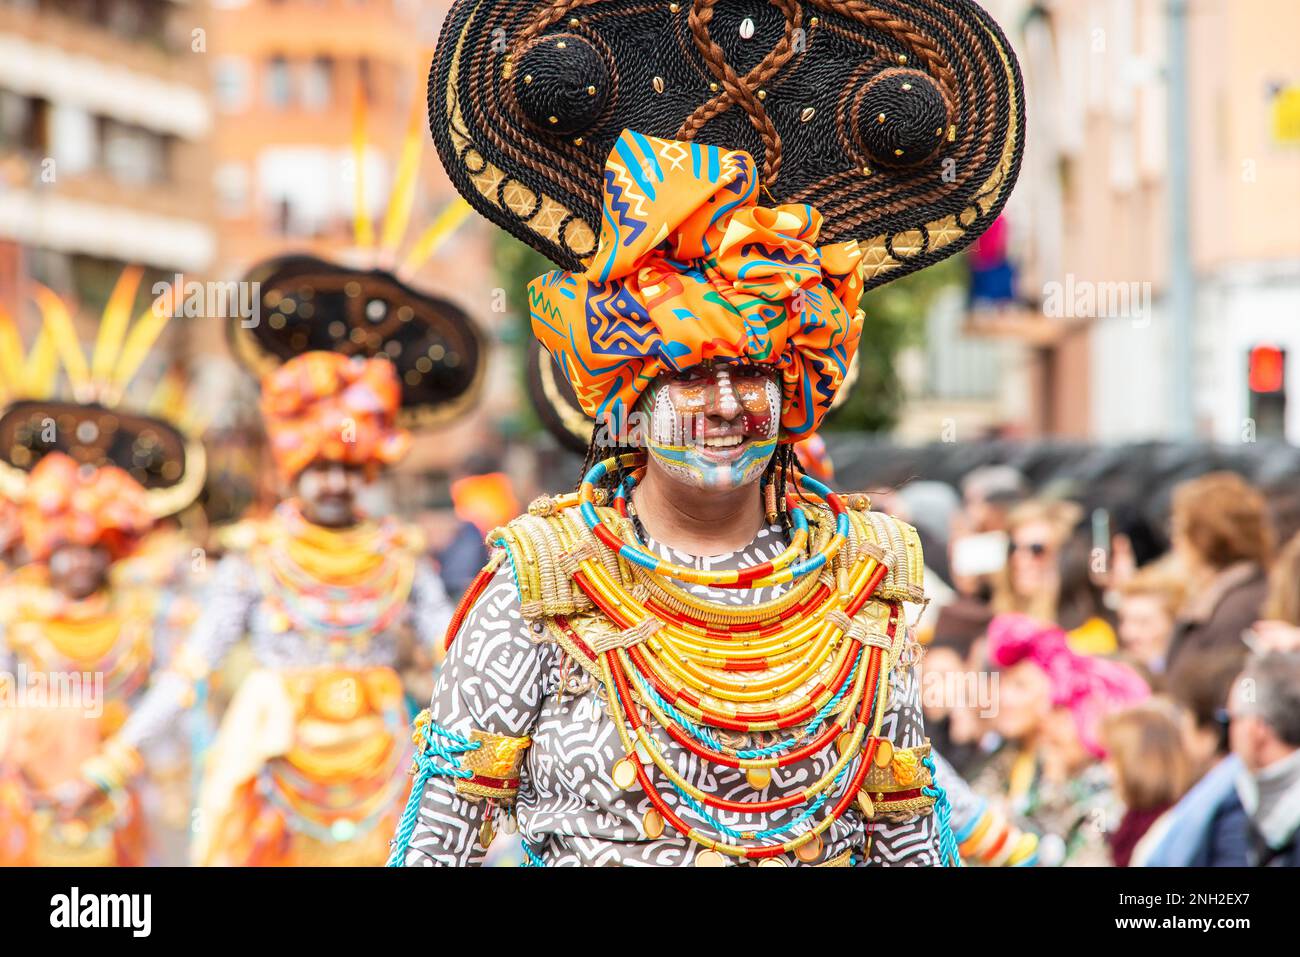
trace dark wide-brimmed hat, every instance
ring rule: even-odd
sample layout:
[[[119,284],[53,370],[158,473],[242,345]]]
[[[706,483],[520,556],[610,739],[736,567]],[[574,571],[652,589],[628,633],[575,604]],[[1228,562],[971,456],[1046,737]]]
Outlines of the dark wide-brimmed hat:
[[[379,269],[357,270],[307,255],[289,255],[262,262],[244,277],[259,290],[260,314],[255,321],[235,317],[228,326],[234,353],[260,379],[285,362],[307,352],[324,351],[363,358],[387,357],[394,364],[402,389],[401,425],[408,428],[431,428],[446,424],[473,403],[481,387],[486,365],[486,343],[475,321],[453,302],[414,290],[390,273]]]
[[[33,299],[41,310],[43,330],[26,357],[17,323],[0,309],[0,488],[0,497],[19,504],[26,498],[30,475],[48,455],[63,454],[85,470],[118,467],[143,488],[145,507],[157,519],[188,509],[201,493],[207,473],[206,451],[184,400],[162,409],[129,408],[126,395],[171,315],[165,297],[159,297],[150,309],[131,319],[143,269],[131,265],[120,274],[101,317],[93,352],[84,352],[73,324],[74,307],[51,290],[33,283]],[[68,379],[64,395],[57,386],[61,366]]]
[[[162,419],[90,402],[33,399],[13,402],[0,414],[0,494],[21,502],[28,474],[50,453],[64,453],[79,465],[94,468],[119,467],[144,488],[149,512],[159,518],[183,511],[200,495],[206,475],[206,455],[202,442]]]
[[[765,190],[776,203],[809,203],[825,216],[821,242],[860,241],[865,251],[864,281],[869,289],[953,255],[980,235],[1001,211],[1018,174],[1025,133],[1023,87],[1017,62],[1005,36],[985,11],[971,0],[709,0],[649,4],[627,0],[459,0],[447,15],[429,78],[429,110],[432,135],[454,185],[480,213],[568,270],[579,270],[595,251],[600,233],[605,161],[623,130],[747,151],[760,163]]]

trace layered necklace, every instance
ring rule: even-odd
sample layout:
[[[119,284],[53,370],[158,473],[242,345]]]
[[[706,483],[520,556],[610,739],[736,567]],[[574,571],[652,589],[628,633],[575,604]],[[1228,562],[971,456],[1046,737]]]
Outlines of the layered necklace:
[[[392,627],[406,605],[415,571],[415,555],[396,541],[399,532],[389,523],[366,523],[344,530],[328,529],[308,522],[291,502],[277,509],[278,526],[256,563],[263,590],[271,610],[273,628],[339,644],[346,642],[361,644]]]
[[[102,591],[80,601],[68,600],[47,586],[33,586],[20,591],[19,610],[10,624],[10,642],[33,670],[46,673],[93,672],[103,676],[105,694],[112,700],[128,699],[146,682],[152,660],[152,635],[155,604],[138,589],[123,589],[119,592]]]
[[[636,473],[617,490],[613,512],[596,511],[597,485],[615,470],[643,465],[642,453],[600,461],[585,477],[574,505],[595,538],[633,568],[635,593],[594,553],[571,540],[572,580],[617,631],[586,640],[561,618],[557,624],[600,674],[624,754],[611,770],[615,785],[627,791],[639,786],[653,805],[644,822],[647,837],[657,838],[668,825],[706,849],[696,863],[723,863],[725,856],[770,863],[790,852],[806,863],[820,858],[823,834],[854,802],[873,762],[885,767],[892,758],[892,744],[879,736],[887,698],[889,653],[900,622],[898,604],[868,603],[887,574],[887,567],[866,551],[831,569],[850,535],[850,512],[837,494],[806,475],[799,477],[801,491],[824,502],[835,516],[835,530],[806,558],[811,524],[799,496],[788,494],[793,529],[790,546],[774,559],[739,569],[710,571],[684,567],[656,557],[621,532],[611,519],[627,515],[627,501]],[[759,793],[771,783],[772,772],[825,752],[833,757],[829,770],[809,785],[782,798],[738,801],[713,795],[691,784],[672,766],[666,738],[708,763],[745,772],[749,785]],[[729,588],[755,588],[787,583],[792,586],[777,599],[748,607],[720,605],[689,593],[681,584]],[[754,815],[790,811],[788,823],[762,830],[728,827],[713,812]],[[733,734],[750,735],[782,731],[785,740],[763,747],[735,747],[721,740]],[[655,773],[712,832],[688,824],[666,800]]]

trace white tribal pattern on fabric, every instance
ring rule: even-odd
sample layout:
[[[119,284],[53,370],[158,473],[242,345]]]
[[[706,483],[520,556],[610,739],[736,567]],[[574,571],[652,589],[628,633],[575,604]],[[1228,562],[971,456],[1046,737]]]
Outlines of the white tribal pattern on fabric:
[[[693,866],[699,847],[670,829],[656,840],[646,838],[642,821],[652,804],[639,788],[626,793],[612,784],[611,768],[624,755],[616,729],[606,711],[603,691],[548,638],[543,625],[524,621],[513,576],[508,564],[498,572],[465,621],[443,667],[431,706],[433,722],[464,737],[474,730],[533,740],[524,757],[515,809],[522,837],[547,866]],[[481,865],[485,852],[478,839],[488,802],[459,796],[450,777],[432,777],[424,789],[417,824],[404,861],[408,867]],[[864,857],[868,824],[853,806],[825,833],[824,862],[852,851],[860,865],[939,865],[938,837],[933,814],[918,815],[898,824],[872,823],[870,853]],[[881,734],[901,749],[923,744],[918,680],[912,670],[900,666],[894,670],[889,704]],[[666,754],[683,777],[701,790],[734,800],[754,800],[743,771],[708,765],[673,742],[665,742]],[[723,556],[696,558],[650,542],[649,547],[665,558],[701,569],[734,568],[771,559],[785,547],[779,527],[764,528],[748,548]],[[775,769],[764,798],[780,797],[817,779],[831,767],[834,757],[825,751],[789,768]],[[731,827],[757,830],[789,823],[801,808],[759,816],[713,811],[718,820]],[[739,605],[771,600],[784,589],[722,590],[690,585],[695,595]],[[664,798],[687,821],[711,831],[669,789]],[[798,866],[792,854],[782,861]]]
[[[440,577],[426,559],[417,561],[408,601],[395,627],[380,633],[360,636],[365,640],[340,643],[277,628],[268,603],[247,556],[235,551],[221,559],[204,593],[202,614],[185,642],[188,655],[210,671],[215,670],[238,643],[246,637],[258,667],[283,671],[324,667],[359,668],[370,666],[396,666],[399,658],[399,628],[409,627],[424,646],[433,647],[442,637],[453,610]],[[160,735],[186,708],[192,677],[164,672],[121,731],[122,740],[134,746]]]

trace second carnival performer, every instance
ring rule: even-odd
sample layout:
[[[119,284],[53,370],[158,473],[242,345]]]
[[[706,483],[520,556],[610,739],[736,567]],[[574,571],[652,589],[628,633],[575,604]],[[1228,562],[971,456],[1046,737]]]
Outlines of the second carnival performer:
[[[258,666],[238,687],[204,762],[190,858],[196,865],[294,866],[383,864],[405,791],[411,752],[408,709],[397,669],[400,636],[412,630],[425,648],[437,646],[453,611],[417,530],[393,518],[368,519],[358,501],[370,483],[407,453],[412,435],[401,424],[430,425],[454,415],[473,399],[481,380],[481,339],[470,319],[450,303],[418,293],[387,272],[354,270],[306,256],[285,256],[251,271],[267,313],[256,327],[232,324],[236,353],[261,373],[262,408],[272,453],[287,495],[269,519],[259,523],[214,569],[203,612],[184,648],[113,742],[109,754],[129,754],[164,730],[193,701],[195,689],[245,636]]]
[[[184,582],[169,583],[132,573],[155,523],[190,506],[204,487],[205,457],[201,443],[176,423],[133,410],[123,397],[165,323],[168,311],[156,305],[130,324],[141,269],[124,270],[105,309],[93,356],[83,355],[67,304],[46,287],[34,286],[44,330],[24,363],[17,326],[0,313],[0,368],[10,401],[0,416],[0,494],[14,503],[24,563],[0,582],[0,683],[0,698],[7,698],[0,707],[0,865],[69,866],[137,865],[170,858],[176,835],[167,831],[171,820],[146,820],[147,813],[177,796],[176,768],[184,769],[183,740],[174,734],[159,735],[150,748],[151,780],[135,776],[142,766],[137,753],[101,751],[144,697],[152,675],[166,665],[185,623]],[[66,814],[60,805],[66,792],[76,793],[83,774],[100,798]],[[54,399],[58,357],[67,376],[71,398]]]
[[[995,219],[1016,176],[1024,126],[1019,76],[1004,37],[975,4],[950,0],[874,5],[828,2],[642,4],[612,0],[596,3],[457,2],[447,17],[430,80],[431,127],[452,180],[475,208],[562,266],[529,286],[533,328],[597,426],[578,493],[535,501],[529,514],[488,536],[495,553],[452,621],[450,651],[429,711],[418,720],[417,777],[390,863],[413,865],[479,864],[497,829],[519,830],[531,865],[719,866],[728,864],[806,866],[957,863],[948,805],[921,724],[915,645],[903,619],[903,603],[922,601],[920,545],[913,528],[871,510],[864,496],[841,497],[796,467],[793,444],[814,434],[846,376],[863,331],[863,291],[957,252]]]

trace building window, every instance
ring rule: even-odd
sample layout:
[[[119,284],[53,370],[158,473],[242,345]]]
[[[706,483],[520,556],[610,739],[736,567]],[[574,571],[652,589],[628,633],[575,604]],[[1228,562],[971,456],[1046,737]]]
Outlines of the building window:
[[[239,218],[247,214],[249,205],[250,175],[247,167],[244,163],[231,162],[220,165],[214,172],[214,184],[218,205],[219,214],[225,218]]]
[[[325,56],[318,56],[305,65],[302,90],[302,101],[304,106],[313,110],[325,110],[331,105],[333,98],[333,88],[334,66],[332,58]]]
[[[74,174],[86,172],[94,168],[98,162],[99,145],[95,117],[80,109],[56,103],[50,110],[50,151],[56,164],[57,174]]]
[[[335,183],[331,179],[331,151],[310,147],[280,147],[264,150],[258,161],[258,191],[271,225],[278,234],[290,237],[310,237],[320,235],[328,229],[333,213]]]
[[[124,37],[135,37],[145,30],[145,10],[143,5],[135,0],[111,0],[103,6],[104,25],[112,32]]]
[[[40,152],[42,148],[38,131],[36,101],[8,90],[0,90],[0,147],[9,150],[32,153]]]
[[[267,65],[265,93],[268,105],[276,109],[286,109],[290,105],[292,97],[291,80],[289,65],[285,57],[281,56],[275,56],[268,61]]]
[[[118,182],[139,185],[161,183],[167,180],[167,142],[165,138],[144,129],[109,120],[104,123],[104,165],[107,172]]]
[[[214,68],[214,97],[217,108],[223,113],[239,113],[247,109],[250,97],[251,77],[251,69],[247,60],[236,57],[221,57],[216,60]]]

